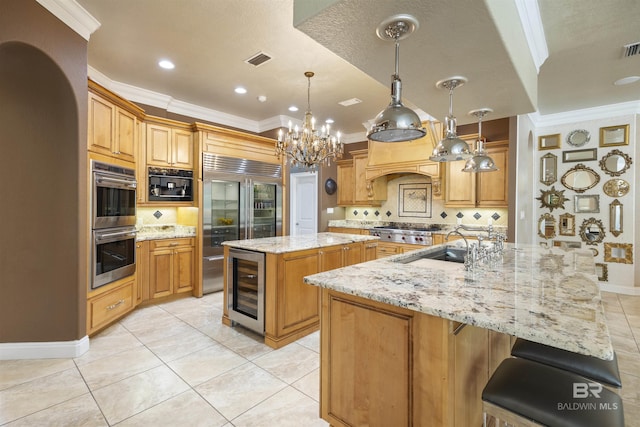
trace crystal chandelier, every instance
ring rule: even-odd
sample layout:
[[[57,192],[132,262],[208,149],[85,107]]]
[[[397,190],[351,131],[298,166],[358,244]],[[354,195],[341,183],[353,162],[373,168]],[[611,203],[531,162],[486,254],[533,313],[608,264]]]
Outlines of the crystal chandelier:
[[[329,165],[331,160],[342,157],[343,151],[343,144],[340,140],[340,131],[334,137],[330,133],[330,126],[327,124],[322,126],[320,130],[316,129],[315,124],[315,120],[312,115],[310,104],[310,81],[315,73],[308,71],[304,73],[308,80],[308,106],[304,118],[301,130],[297,125],[292,128],[292,123],[289,121],[288,131],[284,134],[282,129],[279,130],[276,146],[276,154],[279,160],[282,155],[288,157],[289,163],[293,166],[302,166],[312,169],[316,169],[318,165]]]

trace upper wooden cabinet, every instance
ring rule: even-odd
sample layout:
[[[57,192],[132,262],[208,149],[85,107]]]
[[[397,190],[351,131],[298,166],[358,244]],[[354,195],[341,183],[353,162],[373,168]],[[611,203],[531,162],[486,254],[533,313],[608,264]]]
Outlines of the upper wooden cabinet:
[[[154,118],[147,118],[146,131],[146,165],[163,166],[184,169],[193,169],[194,165],[194,141],[190,125],[185,123],[166,119]]]
[[[352,159],[343,160],[337,161],[338,193],[338,206],[358,205],[373,206],[380,206],[387,197],[387,182],[385,177],[373,180],[367,180],[366,174],[368,163],[368,150],[356,150],[351,152]]]
[[[144,118],[144,111],[132,103],[114,94],[91,80],[88,80],[88,144],[87,149],[92,152],[135,163],[139,131],[139,121]]]
[[[462,172],[466,161],[447,162],[445,169],[445,205],[453,207],[508,207],[508,141],[499,141],[495,142],[487,142],[484,149],[494,161],[499,170],[493,172],[475,173]]]

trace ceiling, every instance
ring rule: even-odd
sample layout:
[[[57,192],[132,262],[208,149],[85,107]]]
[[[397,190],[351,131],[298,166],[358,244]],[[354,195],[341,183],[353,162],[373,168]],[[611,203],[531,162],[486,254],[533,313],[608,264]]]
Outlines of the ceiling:
[[[474,108],[489,107],[495,111],[485,120],[501,118],[538,111],[541,115],[640,100],[640,81],[626,86],[613,86],[615,79],[640,74],[640,55],[622,58],[623,45],[640,41],[640,1],[537,0],[540,15],[529,13],[522,21],[518,11],[536,9],[534,0],[348,0],[75,0],[102,24],[89,38],[89,76],[128,99],[197,118],[260,133],[286,125],[289,119],[300,120],[307,105],[307,82],[303,72],[310,70],[316,73],[311,80],[311,108],[317,120],[335,119],[334,129],[341,130],[348,141],[363,141],[368,123],[389,103],[391,76],[394,70],[394,43],[379,39],[374,32],[381,21],[400,12],[416,16],[420,27],[400,44],[400,75],[402,79],[404,104],[419,111],[422,118],[443,120],[449,105],[448,93],[434,85],[438,80],[461,74],[469,82],[455,90],[453,106],[460,125],[476,120],[466,113]],[[533,55],[528,42],[540,27],[535,16],[540,16],[548,55],[545,60],[545,43],[539,44]],[[244,62],[261,51],[273,59],[257,67]],[[156,62],[167,57],[177,65],[173,71],[160,69]],[[362,102],[345,107],[338,102],[357,98]],[[241,95],[234,93],[235,86],[244,86],[248,93]],[[289,105],[298,105],[300,112],[288,112]],[[257,100],[260,95],[267,97],[265,103]]]

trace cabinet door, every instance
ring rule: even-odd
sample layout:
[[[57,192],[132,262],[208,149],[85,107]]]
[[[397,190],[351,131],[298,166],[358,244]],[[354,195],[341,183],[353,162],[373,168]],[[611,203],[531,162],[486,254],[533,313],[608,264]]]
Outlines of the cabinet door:
[[[508,147],[500,147],[498,148],[489,148],[486,150],[488,154],[494,161],[498,169],[497,171],[477,174],[477,180],[478,190],[477,192],[478,206],[491,207],[508,207]]]
[[[455,398],[454,402],[455,408],[455,427],[478,426],[482,425],[482,402],[481,397],[482,391],[488,380],[488,330],[459,323],[457,328],[453,331],[455,353],[454,358],[455,368],[454,388]]]
[[[343,261],[343,266],[347,266],[357,264],[363,261],[363,243],[351,243],[343,247],[343,254],[344,252]]]
[[[475,207],[476,201],[476,190],[475,173],[461,172],[465,165],[465,161],[446,162],[445,187],[445,206],[471,206]]]
[[[114,122],[115,106],[107,101],[89,92],[88,97],[88,150],[99,153],[109,155],[113,155],[112,147],[114,139]]]
[[[149,259],[150,298],[155,298],[167,296],[173,294],[173,289],[172,285],[173,279],[173,249],[159,249],[151,252]]]
[[[124,160],[135,162],[135,158],[137,142],[137,118],[132,114],[124,110],[117,108],[115,115],[115,139],[114,150],[118,157]]]
[[[371,182],[371,189],[372,195],[369,197],[369,191],[367,187],[366,170],[368,163],[368,159],[367,150],[363,150],[365,153],[353,154],[354,182],[354,204],[358,205],[375,206],[380,206],[383,200],[387,200],[387,182],[385,178],[379,178]]]
[[[172,129],[172,164],[177,167],[189,169],[193,169],[193,141],[192,132],[178,129]]]
[[[279,259],[277,287],[277,335],[281,336],[294,332],[307,326],[315,324],[319,321],[320,301],[320,288],[304,283],[304,277],[319,272],[319,266],[318,251],[312,250],[283,254]],[[266,313],[267,317],[271,313]]]
[[[136,287],[137,291],[136,296],[136,305],[149,299],[149,248],[148,241],[141,241],[136,243]]]
[[[173,282],[175,293],[192,291],[194,284],[194,247],[181,247],[175,249],[173,255],[173,276],[174,281]]]
[[[364,243],[364,260],[362,261],[369,261],[377,259],[377,249],[378,243],[376,242],[370,243],[372,242],[367,242],[369,243]]]
[[[332,247],[325,247],[320,250],[320,271],[327,271],[342,267],[343,265],[343,246],[334,246]]]
[[[354,168],[352,162],[350,161],[346,163],[337,164],[337,182],[338,186],[337,193],[337,204],[340,206],[348,206],[354,204]]]
[[[147,164],[150,164],[162,166],[171,166],[172,155],[171,150],[171,129],[168,127],[151,124],[147,124],[146,129],[147,160]]]
[[[398,254],[399,253],[398,248],[399,250],[399,247],[393,244],[388,244],[384,242],[379,242],[377,248],[376,256],[377,258],[378,259]]]

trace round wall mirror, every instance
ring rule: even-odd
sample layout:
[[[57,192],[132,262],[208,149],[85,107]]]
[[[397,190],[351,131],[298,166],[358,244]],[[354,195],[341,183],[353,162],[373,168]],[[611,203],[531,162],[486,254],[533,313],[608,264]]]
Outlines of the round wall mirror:
[[[612,176],[618,176],[624,173],[629,168],[632,163],[631,159],[628,155],[624,153],[619,150],[613,150],[601,158],[599,163],[602,170],[606,173]]]
[[[582,164],[578,164],[565,173],[561,178],[561,182],[565,187],[578,193],[582,193],[587,190],[594,187],[600,180],[599,175],[592,169]]]
[[[600,220],[591,217],[591,218],[584,220],[580,228],[579,234],[582,240],[588,245],[595,245],[603,241],[605,234],[604,226]]]
[[[629,192],[630,188],[630,184],[626,181],[618,178],[613,178],[615,179],[611,179],[604,183],[603,190],[606,195],[610,197],[621,197],[625,195]]]
[[[556,232],[555,230],[556,226],[556,222],[554,217],[550,213],[546,213],[541,215],[538,222],[538,235],[545,239],[550,239],[556,237]]]
[[[569,201],[569,199],[564,196],[564,190],[556,190],[554,186],[549,190],[540,190],[542,196],[535,198],[541,202],[541,207],[550,209],[551,212],[553,209],[558,208],[564,209],[564,202]]]

